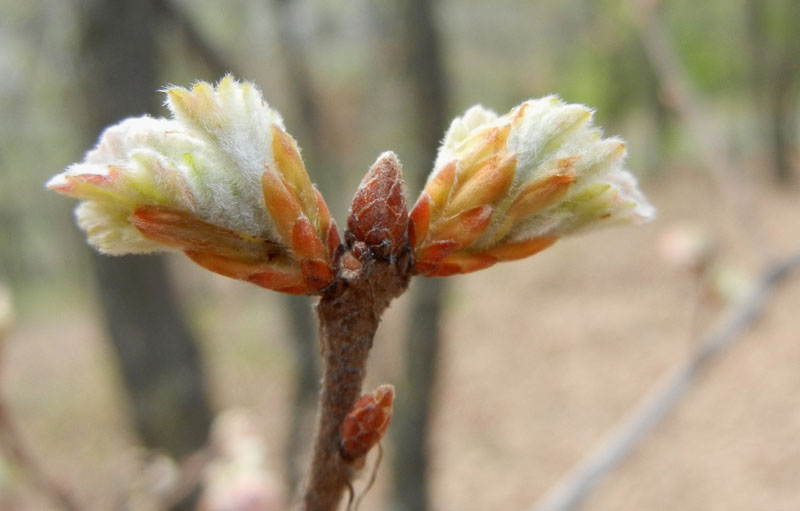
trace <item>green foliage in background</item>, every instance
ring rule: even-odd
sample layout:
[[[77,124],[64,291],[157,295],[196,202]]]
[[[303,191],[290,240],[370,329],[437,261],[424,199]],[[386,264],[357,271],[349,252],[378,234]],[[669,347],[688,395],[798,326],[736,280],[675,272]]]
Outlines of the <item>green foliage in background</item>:
[[[444,0],[437,11],[444,37],[444,57],[453,95],[452,114],[477,101],[500,112],[526,98],[556,93],[568,101],[596,105],[599,121],[626,138],[645,133],[648,140],[631,144],[632,168],[653,164],[637,151],[645,147],[664,164],[661,151],[671,140],[653,73],[631,27],[630,2],[615,0],[581,0],[549,1],[501,0],[494,2]],[[85,133],[76,121],[78,109],[90,107],[77,100],[75,69],[80,65],[79,2],[46,1],[31,3],[4,0],[0,2],[0,136],[0,279],[19,285],[38,282],[79,282],[84,251],[66,212],[72,205],[44,194],[45,179],[79,157],[96,134]],[[310,42],[313,84],[326,113],[323,122],[332,126],[334,157],[348,173],[342,177],[342,189],[352,189],[376,152],[391,146],[397,149],[410,173],[427,164],[404,154],[404,144],[410,145],[408,99],[396,84],[406,76],[397,50],[389,42],[395,13],[381,3],[351,0],[323,2],[298,12],[302,32]],[[721,117],[732,100],[752,118],[760,107],[752,91],[753,82],[779,65],[787,51],[800,60],[796,0],[712,0],[701,4],[688,0],[664,2],[670,33],[696,87],[711,97]],[[205,1],[176,2],[239,74],[259,84],[272,105],[291,116],[276,40],[276,29],[268,1],[237,0],[220,9],[218,2]],[[211,72],[196,77],[196,58],[167,25],[162,32],[160,67],[164,83],[186,83],[196,78],[217,80]],[[348,200],[323,190],[331,199],[333,214],[341,218]]]

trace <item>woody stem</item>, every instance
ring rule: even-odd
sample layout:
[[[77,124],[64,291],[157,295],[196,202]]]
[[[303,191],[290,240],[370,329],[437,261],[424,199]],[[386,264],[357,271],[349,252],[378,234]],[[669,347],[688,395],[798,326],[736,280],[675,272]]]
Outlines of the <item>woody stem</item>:
[[[392,300],[407,288],[410,274],[404,267],[393,262],[375,260],[370,257],[363,257],[357,270],[340,270],[336,280],[317,306],[324,370],[317,425],[308,484],[301,507],[302,511],[335,511],[352,476],[350,464],[340,455],[340,429],[345,417],[360,395],[370,349],[382,314]]]

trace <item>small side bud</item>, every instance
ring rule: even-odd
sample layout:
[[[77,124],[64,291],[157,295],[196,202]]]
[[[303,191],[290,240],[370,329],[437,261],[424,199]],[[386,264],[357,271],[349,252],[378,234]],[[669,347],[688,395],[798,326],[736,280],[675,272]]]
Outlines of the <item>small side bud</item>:
[[[408,247],[408,215],[405,185],[402,176],[402,168],[395,154],[391,152],[385,152],[377,160],[363,179],[354,197],[348,217],[346,239],[349,246],[358,241],[363,242],[377,259],[394,259]]]
[[[340,451],[343,458],[352,463],[359,465],[363,463],[363,459],[373,446],[379,442],[388,428],[392,416],[394,396],[394,387],[389,384],[382,384],[374,391],[361,397],[348,413],[340,429]]]

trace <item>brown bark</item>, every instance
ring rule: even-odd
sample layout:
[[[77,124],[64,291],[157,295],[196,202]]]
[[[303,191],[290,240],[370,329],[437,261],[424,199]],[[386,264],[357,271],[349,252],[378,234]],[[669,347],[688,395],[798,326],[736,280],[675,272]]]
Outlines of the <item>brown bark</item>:
[[[304,507],[305,511],[323,511],[335,509],[352,476],[350,464],[341,455],[339,450],[340,428],[346,415],[360,395],[368,355],[382,314],[392,299],[404,291],[408,283],[409,273],[404,274],[392,263],[379,261],[364,261],[360,270],[354,275],[341,281],[333,294],[323,297],[317,306],[323,350],[324,373],[318,427],[309,482],[309,491],[305,494]]]
[[[346,416],[360,396],[368,356],[382,314],[392,300],[407,288],[411,276],[412,260],[407,235],[408,219],[404,185],[399,164],[392,153],[384,153],[365,177],[354,198],[345,235],[345,252],[337,260],[336,278],[323,295],[317,307],[324,369],[317,429],[308,484],[302,506],[303,511],[334,511],[353,474],[350,462],[342,456],[340,449],[340,429]]]

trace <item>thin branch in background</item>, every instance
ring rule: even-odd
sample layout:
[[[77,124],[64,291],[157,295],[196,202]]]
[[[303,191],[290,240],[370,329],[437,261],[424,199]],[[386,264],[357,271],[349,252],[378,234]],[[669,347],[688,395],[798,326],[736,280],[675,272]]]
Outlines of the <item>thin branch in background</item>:
[[[191,500],[193,495],[198,491],[201,485],[204,472],[212,456],[211,449],[207,446],[185,457],[181,464],[178,479],[173,489],[163,498],[162,503],[163,509],[171,510],[177,508],[185,502]]]
[[[736,215],[745,234],[749,237],[751,248],[756,250],[762,261],[769,261],[773,256],[772,251],[757,217],[755,202],[747,190],[752,188],[745,185],[746,176],[743,170],[733,158],[730,143],[723,137],[710,112],[707,103],[693,86],[668,34],[661,12],[663,8],[661,0],[632,0],[634,27],[662,89],[662,101],[682,120],[696,144],[699,156],[703,165],[710,173],[732,212]]]
[[[324,108],[318,92],[315,88],[308,47],[308,38],[300,30],[303,14],[299,11],[300,3],[295,0],[272,0],[276,17],[277,42],[281,53],[289,87],[289,92],[293,105],[297,112],[294,116],[307,147],[303,154],[309,168],[325,168],[325,172],[321,172],[315,177],[323,194],[329,197],[341,194],[341,172],[336,161],[331,161],[330,155],[335,155],[337,148],[330,143],[324,121]],[[329,155],[324,163],[319,157],[320,153]]]
[[[370,475],[368,480],[360,494],[355,498],[354,502],[349,503],[348,506],[347,511],[359,511],[362,500],[372,488],[377,478],[377,473],[383,459],[384,452],[381,444],[379,442],[377,451],[378,451],[377,457],[370,472]]]
[[[197,26],[193,20],[179,7],[169,0],[156,0],[156,6],[163,20],[174,24],[179,30],[188,48],[197,55],[213,74],[220,76],[229,73],[240,76],[239,69],[213,45],[209,43],[208,39]]]
[[[70,511],[77,511],[83,508],[77,504],[74,498],[64,486],[49,476],[45,472],[29,451],[11,417],[7,404],[4,399],[0,398],[0,448],[6,457],[12,460],[24,471],[35,488],[59,509]]]
[[[700,371],[721,354],[759,317],[771,292],[790,272],[800,266],[800,251],[782,262],[769,264],[758,283],[744,300],[732,310],[727,320],[718,328],[701,339],[692,357],[679,365],[615,427],[603,441],[531,509],[535,511],[564,511],[576,509],[605,475],[615,468],[680,401]],[[665,93],[666,104],[681,118],[696,140],[703,164],[710,172],[732,211],[737,214],[754,248],[761,250],[762,260],[770,258],[762,229],[753,214],[752,200],[746,196],[739,180],[745,177],[731,157],[731,148],[719,134],[705,105],[698,93],[693,89],[671,43],[659,14],[660,0],[637,0],[634,11],[637,32]]]
[[[723,354],[727,348],[733,344],[761,314],[769,297],[776,287],[794,270],[800,267],[800,250],[780,263],[771,264],[749,294],[731,312],[727,320],[717,329],[703,337],[693,357],[680,364],[659,384],[610,432],[608,436],[538,502],[532,507],[531,511],[564,511],[575,510],[592,491],[602,478],[616,467],[642,440],[658,424],[677,406],[700,372],[709,362]]]
[[[9,460],[17,464],[27,476],[33,486],[57,508],[67,511],[76,511],[80,509],[71,493],[59,482],[48,475],[29,450],[13,420],[9,406],[4,397],[0,394],[0,453]],[[11,292],[0,281],[0,348],[5,341],[6,337],[13,327],[16,315],[12,301]]]

